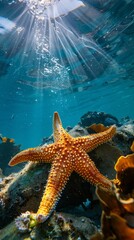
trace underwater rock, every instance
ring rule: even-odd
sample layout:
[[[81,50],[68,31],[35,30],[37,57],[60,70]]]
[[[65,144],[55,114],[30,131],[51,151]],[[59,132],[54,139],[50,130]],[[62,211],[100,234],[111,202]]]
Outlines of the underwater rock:
[[[0,227],[2,227],[6,225],[10,222],[18,215],[22,212],[24,212],[28,210],[31,211],[34,209],[37,209],[41,196],[40,192],[43,192],[43,189],[42,184],[45,185],[46,177],[46,172],[47,174],[49,168],[47,164],[46,163],[45,168],[39,165],[37,167],[34,165],[28,164],[17,174],[11,174],[9,177],[5,177],[3,180],[0,184],[0,202],[4,203],[0,205],[0,216],[1,222]]]
[[[90,155],[93,160],[94,158],[94,161],[97,167],[100,171],[101,172],[110,179],[112,179],[114,178],[116,173],[113,167],[117,159],[122,155],[122,151],[120,149],[113,145],[108,143],[106,143],[104,144],[91,152]]]
[[[128,135],[129,135],[134,137],[134,124],[130,123],[124,125],[119,128],[120,130],[121,131]]]
[[[120,131],[122,131],[127,134],[134,137],[134,120],[130,119],[127,115],[127,117],[121,119],[120,122],[120,129],[119,127]]]
[[[116,145],[123,153],[122,155],[126,155],[131,153],[131,149],[130,148],[132,143],[134,139],[134,123],[125,124],[119,127],[116,135],[115,135],[113,140]]]
[[[53,135],[49,136],[51,137],[44,137],[42,140],[42,142],[41,145],[47,144],[46,145],[50,144],[54,142]]]
[[[0,179],[4,178],[4,175],[3,174],[2,169],[0,169]],[[1,179],[0,181],[1,183]]]
[[[24,240],[29,240],[34,239],[32,240],[47,239],[56,239],[63,240],[61,239],[68,240],[66,239],[75,240],[88,240],[90,236],[96,232],[97,232],[97,228],[96,228],[91,220],[85,217],[79,217],[69,214],[56,213],[44,223],[28,229],[24,231],[22,231],[20,222],[20,230],[16,228],[16,226],[15,222],[10,223],[10,224],[0,231],[0,239],[3,240],[7,239],[14,240],[19,240],[17,239]]]
[[[76,137],[84,136],[88,135],[88,131],[84,128],[78,124],[79,125],[77,125],[71,129],[69,130],[69,134],[75,138]]]
[[[42,197],[43,192],[48,176],[50,168],[50,164],[32,164],[30,163],[25,166],[19,173],[10,175],[10,176],[4,178],[0,185],[0,190],[1,188],[0,195],[0,228],[4,227],[16,217],[22,213],[20,212],[32,211],[37,211],[40,202]],[[70,177],[70,180],[67,185],[57,206],[57,210],[70,205],[75,206],[80,204],[88,198],[91,198],[90,189],[90,184],[85,181],[75,173]]]
[[[88,112],[81,117],[81,123],[83,127],[87,127],[95,123],[97,123],[95,124],[101,123],[106,126],[108,126],[116,124],[116,126],[119,126],[120,124],[117,118],[111,115],[112,114],[107,114],[103,112],[89,112],[91,111]]]

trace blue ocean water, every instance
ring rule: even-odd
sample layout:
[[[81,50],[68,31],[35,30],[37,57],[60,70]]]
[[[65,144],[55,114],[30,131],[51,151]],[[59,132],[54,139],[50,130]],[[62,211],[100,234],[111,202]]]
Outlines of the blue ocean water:
[[[112,114],[119,119],[128,116],[134,120],[134,68],[134,0],[111,1],[101,0],[83,0],[78,8],[69,10],[63,15],[60,13],[58,17],[49,16],[45,9],[39,19],[36,10],[30,10],[29,1],[5,0],[1,0],[0,3],[0,127],[0,133],[4,136],[14,138],[16,144],[21,144],[23,149],[29,147],[40,145],[44,137],[51,135],[52,131],[52,126],[53,112],[58,111],[62,120],[64,127],[76,125],[80,121],[80,117],[88,111],[100,111]],[[74,0],[78,5],[80,1]]]

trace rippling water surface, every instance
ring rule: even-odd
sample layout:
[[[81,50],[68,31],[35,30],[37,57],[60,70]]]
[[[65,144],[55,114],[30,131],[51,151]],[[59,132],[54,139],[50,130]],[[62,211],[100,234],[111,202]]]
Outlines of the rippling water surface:
[[[33,13],[29,8],[29,1],[12,1],[2,0],[0,3],[0,91],[0,131],[2,135],[14,138],[16,143],[22,144],[22,148],[39,145],[43,137],[51,135],[52,129],[52,118],[54,110],[59,112],[64,126],[73,126],[79,122],[81,116],[88,111],[101,111],[112,114],[120,119],[127,116],[134,119],[134,67],[134,1],[129,0],[115,1],[84,0],[84,2],[74,1],[72,6],[81,5],[78,7],[70,7],[70,0],[66,8],[65,2],[61,0],[64,10],[64,14],[61,14],[61,8],[56,8],[59,14],[57,18],[50,13],[53,8],[46,12],[44,8],[41,16],[35,8]]]

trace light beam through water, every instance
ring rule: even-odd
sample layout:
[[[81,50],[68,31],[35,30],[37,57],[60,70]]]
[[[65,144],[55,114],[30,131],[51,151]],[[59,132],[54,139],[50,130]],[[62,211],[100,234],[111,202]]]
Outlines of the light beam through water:
[[[22,5],[23,11],[15,18],[16,28],[11,37],[15,43],[12,49],[11,56],[19,50],[21,54],[21,58],[20,62],[23,73],[19,75],[24,75],[23,67],[27,62],[27,66],[31,65],[31,68],[25,72],[27,78],[23,79],[17,79],[17,83],[33,87],[39,90],[50,89],[55,91],[65,89],[73,91],[73,87],[82,83],[88,83],[103,73],[108,64],[112,60],[94,39],[94,36],[92,30],[96,26],[96,22],[100,18],[102,18],[101,13],[91,6],[90,10],[90,4],[77,0],[39,0],[41,1],[33,0],[18,0],[21,7]],[[88,30],[81,32],[77,29],[76,25],[82,25],[86,23]],[[33,75],[30,74],[32,71]]]

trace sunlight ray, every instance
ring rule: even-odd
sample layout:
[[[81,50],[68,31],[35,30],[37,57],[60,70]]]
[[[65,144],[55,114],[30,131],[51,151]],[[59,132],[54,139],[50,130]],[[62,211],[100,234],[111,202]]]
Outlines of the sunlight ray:
[[[88,64],[87,65],[85,58],[84,60],[84,55],[85,53],[82,54],[80,50],[79,50],[77,46],[79,46],[83,47],[81,43],[80,39],[78,35],[75,36],[73,33],[74,32],[67,31],[67,28],[65,28],[68,33],[66,36],[67,36],[66,39],[65,39],[64,35],[63,37],[64,34],[63,33],[61,38],[62,40],[64,37],[64,40],[66,40],[66,42],[65,46],[66,45],[68,41],[68,45],[70,48],[70,53],[72,48],[75,50],[75,55],[77,55],[77,60],[78,58],[82,59],[83,63],[87,66],[88,70],[90,68]],[[94,75],[93,71],[92,74]],[[95,61],[97,61],[96,58]],[[92,71],[91,68],[90,71]],[[71,33],[71,37],[70,35]],[[64,30],[64,27],[63,28]]]
[[[56,53],[58,56],[59,60],[61,64],[62,65],[66,67],[65,68],[66,70],[69,74],[69,69],[70,71],[69,67],[65,66],[65,63],[64,65],[63,57],[60,50],[59,42],[57,32],[54,28],[52,28],[51,33],[51,38],[53,41],[53,45],[56,45],[57,47],[57,53]],[[68,86],[71,87],[71,81],[70,77],[68,78],[65,79],[65,80]],[[53,55],[54,53],[53,54],[53,49],[50,49],[51,54]],[[63,78],[64,80],[63,76],[61,80],[63,82],[64,81]]]
[[[89,4],[78,0],[60,0],[18,0],[23,4],[24,8],[23,12],[16,18],[16,23],[24,28],[22,32],[16,38],[12,51],[15,51],[17,44],[22,44],[23,49],[23,53],[20,60],[20,64],[23,65],[25,60],[27,61],[27,70],[30,65],[30,58],[34,59],[31,63],[32,69],[26,72],[27,73],[27,85],[43,89],[53,83],[59,80],[58,87],[61,83],[61,88],[64,88],[63,77],[60,76],[61,68],[66,77],[67,85],[69,88],[74,86],[74,84],[78,84],[88,82],[92,79],[96,79],[97,75],[104,71],[105,66],[112,60],[105,51],[94,39],[94,34],[91,30],[96,28],[100,17],[102,20],[102,13]],[[78,19],[90,29],[87,33],[80,33],[76,27],[75,29],[75,22]],[[26,80],[19,80],[19,82],[26,85]],[[70,20],[71,15],[74,17]],[[38,84],[34,84],[36,80]],[[106,20],[106,15],[103,16]]]
[[[60,30],[57,34],[59,38],[59,40],[63,49],[64,49],[64,52],[66,56],[67,60],[70,64],[70,66],[74,65],[75,68],[75,62],[77,59],[74,58],[77,58],[77,56],[73,51],[72,53],[72,49],[69,43],[68,38],[67,39],[63,31],[60,29]],[[74,60],[72,59],[75,59],[75,61]]]
[[[96,52],[98,52],[103,57],[107,60],[109,61],[111,60],[107,53],[100,47],[99,46],[93,39],[91,36],[91,34],[87,34],[85,35],[83,34],[82,36],[76,32],[74,28],[70,25],[67,22],[65,27],[65,20],[64,23],[62,19],[62,23],[60,23],[62,28],[65,28],[65,32],[66,31],[72,35],[72,37],[72,39],[70,35],[70,39],[69,37],[70,40],[71,38],[75,45],[76,40],[78,41],[78,39],[82,40],[83,45],[89,49],[91,50],[89,51],[94,50]],[[67,26],[68,24],[68,28]],[[73,39],[74,37],[75,39]],[[77,47],[77,44],[76,45]]]

